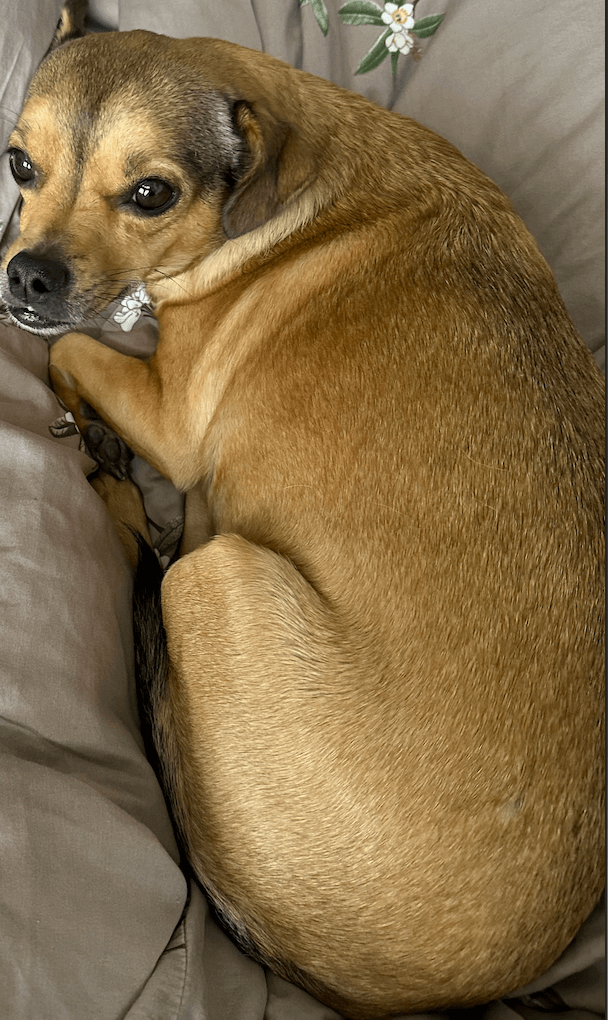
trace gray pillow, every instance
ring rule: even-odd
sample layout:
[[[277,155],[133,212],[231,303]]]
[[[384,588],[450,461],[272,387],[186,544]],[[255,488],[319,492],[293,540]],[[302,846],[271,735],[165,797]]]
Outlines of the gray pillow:
[[[185,880],[159,787],[142,751],[133,684],[129,574],[117,539],[101,503],[85,479],[92,462],[79,451],[77,437],[56,440],[47,427],[61,412],[47,382],[47,345],[39,338],[0,323],[0,460],[3,561],[2,609],[0,613],[0,751],[3,769],[0,805],[0,978],[3,1016],[10,1020],[174,1020],[329,1020],[337,1015],[243,957],[214,924],[200,891]],[[341,2],[328,2],[329,31],[323,36],[311,6],[273,0],[187,0],[170,6],[163,0],[100,1],[94,5],[100,27],[147,28],[175,35],[217,35],[265,50],[414,116],[446,135],[505,188],[540,241],[562,287],[573,316],[591,346],[599,342],[601,204],[598,90],[599,4],[593,0],[577,23],[564,0],[541,4],[482,4],[480,0],[422,0],[419,15],[448,11],[438,34],[424,42],[422,62],[402,58],[394,87],[389,60],[364,76],[353,71],[378,34],[377,27],[343,25],[338,15]],[[0,14],[9,30],[0,36],[0,131],[4,146],[30,77],[49,44],[59,14],[60,0],[0,0]],[[568,1006],[595,1010],[601,998],[601,936],[596,913],[556,969],[534,988],[556,981]],[[0,218],[8,224],[18,195],[3,156],[0,160]],[[154,339],[137,331],[108,340],[141,353]],[[487,1020],[514,1020],[518,1015],[503,1003],[487,1008]]]

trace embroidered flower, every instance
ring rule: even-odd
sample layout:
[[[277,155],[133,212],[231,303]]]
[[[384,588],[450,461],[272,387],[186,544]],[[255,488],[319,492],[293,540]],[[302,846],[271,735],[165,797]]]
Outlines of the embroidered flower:
[[[49,426],[49,430],[54,437],[58,438],[79,434],[79,430],[76,424],[73,412],[67,411],[64,415],[54,420]]]
[[[416,59],[421,53],[417,40],[431,37],[443,21],[444,15],[433,15],[418,19],[413,16],[418,0],[406,4],[384,3],[383,8],[372,0],[348,0],[338,11],[341,20],[347,25],[376,25],[384,30],[360,62],[355,73],[360,74],[369,72],[378,66],[390,53],[393,75],[395,77],[400,55],[412,54]]]
[[[122,300],[119,308],[115,313],[113,317],[116,322],[120,325],[122,330],[126,332],[131,330],[140,318],[143,306],[150,304],[150,299],[142,283],[132,293],[128,295]]]
[[[405,55],[412,49],[415,43],[414,37],[408,32],[398,32],[393,30],[392,34],[385,39],[385,43],[390,53],[396,53],[400,52]]]
[[[405,30],[413,28],[415,24],[415,20],[413,16],[414,4],[399,5],[392,3],[385,3],[384,10],[381,15],[381,21],[388,25],[393,33],[401,35],[405,35]],[[403,46],[400,45],[397,47],[402,50]]]

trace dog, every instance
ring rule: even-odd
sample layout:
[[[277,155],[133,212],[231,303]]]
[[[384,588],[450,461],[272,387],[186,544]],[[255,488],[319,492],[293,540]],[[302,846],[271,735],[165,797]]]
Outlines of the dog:
[[[128,474],[130,450],[145,458],[186,494],[183,544],[162,582],[162,621],[150,624],[139,653],[161,776],[191,866],[227,928],[245,951],[352,1019],[476,1004],[509,994],[542,973],[561,953],[594,906],[603,887],[603,402],[601,377],[572,324],[537,245],[501,191],[447,142],[420,125],[264,54],[212,39],[174,39],[136,31],[85,36],[57,45],[37,71],[10,143],[11,166],[23,197],[21,231],[3,261],[3,295],[14,322],[51,340],[50,379],[101,464],[94,483],[115,521],[131,563],[140,574],[152,556],[141,499]],[[147,362],[122,355],[77,331],[83,320],[142,282],[153,300],[160,333],[157,351]]]

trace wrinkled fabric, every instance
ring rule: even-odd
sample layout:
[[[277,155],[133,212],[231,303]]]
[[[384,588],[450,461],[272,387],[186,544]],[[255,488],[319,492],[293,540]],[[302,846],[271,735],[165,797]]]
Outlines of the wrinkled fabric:
[[[131,578],[120,545],[100,500],[85,479],[93,464],[79,448],[78,436],[54,439],[47,428],[62,412],[48,385],[46,341],[0,321],[0,541],[3,553],[0,622],[0,1015],[7,1020],[334,1020],[337,1014],[243,956],[214,923],[201,890],[184,876],[161,791],[143,752],[136,707],[130,613]],[[328,0],[329,30],[323,37],[311,8],[292,0],[188,0],[170,5],[159,0],[99,1],[92,5],[98,28],[145,28],[178,36],[214,35],[266,51],[419,119],[447,136],[505,188],[539,241],[557,276],[572,315],[592,350],[599,348],[603,326],[601,267],[603,180],[597,139],[601,10],[595,0],[574,20],[566,3],[487,5],[478,0],[425,0],[424,14],[446,12],[444,25],[425,45],[421,62],[401,62],[394,85],[388,60],[366,76],[353,74],[358,62],[379,33],[373,26],[343,26],[336,14],[341,3]],[[599,906],[557,965],[532,985],[475,1013],[475,1020],[554,1017],[542,993],[551,985],[572,1020],[601,1015],[603,1004],[603,911]],[[59,16],[60,0],[0,0],[3,30],[0,36],[0,129],[3,147],[18,113],[28,81],[49,44]],[[179,497],[142,462],[138,467],[149,513],[162,525],[179,513]],[[145,356],[155,345],[155,325],[148,318],[127,334],[112,326],[104,339],[123,350]],[[0,220],[14,232],[17,192],[3,155],[0,160]]]

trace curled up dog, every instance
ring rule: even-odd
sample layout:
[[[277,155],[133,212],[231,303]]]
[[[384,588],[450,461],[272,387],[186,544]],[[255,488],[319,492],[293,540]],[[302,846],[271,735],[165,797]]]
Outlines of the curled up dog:
[[[181,553],[161,584],[167,667],[147,680],[158,764],[190,864],[230,931],[250,953],[352,1019],[480,1003],[510,993],[543,972],[564,949],[600,897],[603,881],[603,401],[601,377],[573,327],[538,247],[501,192],[448,143],[419,125],[260,53],[209,39],[175,40],[140,31],[90,36],[61,45],[42,62],[10,142],[12,170],[24,196],[20,233],[3,260],[3,296],[15,322],[44,336],[64,335],[50,348],[51,382],[101,460],[96,481],[135,567],[146,562],[146,524],[139,494],[128,476],[129,449],[144,457],[187,495]],[[86,318],[142,282],[152,297],[159,326],[159,346],[149,362],[127,357],[76,331]]]

